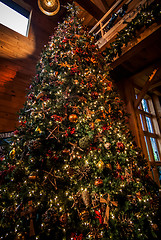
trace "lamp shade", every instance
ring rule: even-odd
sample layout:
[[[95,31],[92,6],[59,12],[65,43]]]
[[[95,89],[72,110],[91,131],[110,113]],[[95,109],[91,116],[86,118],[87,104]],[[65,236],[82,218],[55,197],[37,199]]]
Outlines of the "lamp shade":
[[[45,14],[49,16],[52,16],[57,14],[60,9],[60,4],[59,0],[38,0],[38,5],[41,11]]]

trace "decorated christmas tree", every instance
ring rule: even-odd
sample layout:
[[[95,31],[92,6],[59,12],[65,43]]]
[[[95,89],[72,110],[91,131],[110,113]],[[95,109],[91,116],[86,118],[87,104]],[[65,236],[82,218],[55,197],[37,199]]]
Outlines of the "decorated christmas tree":
[[[115,86],[110,79],[109,73],[104,58],[95,45],[95,40],[81,24],[81,20],[77,18],[77,10],[74,5],[68,5],[69,14],[65,21],[59,25],[42,53],[37,66],[37,73],[30,86],[24,106],[19,115],[20,126],[15,130],[13,138],[1,160],[0,185],[1,183],[0,202],[1,217],[0,222],[0,239],[50,239],[55,240],[68,239],[107,239],[118,240],[157,239],[157,217],[156,219],[158,194],[156,186],[148,174],[148,165],[142,154],[133,141],[128,125],[128,118],[122,101],[121,101]]]

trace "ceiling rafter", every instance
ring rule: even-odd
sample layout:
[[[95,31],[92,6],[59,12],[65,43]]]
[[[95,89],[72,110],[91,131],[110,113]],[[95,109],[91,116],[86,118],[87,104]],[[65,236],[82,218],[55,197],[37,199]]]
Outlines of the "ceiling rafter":
[[[75,0],[75,2],[76,2],[90,14],[96,19],[99,20],[103,17],[104,13],[104,12],[100,10],[101,9],[97,7],[94,3],[89,0]]]
[[[107,2],[106,0],[100,0],[104,6],[106,10],[107,11],[108,11],[110,7]]]

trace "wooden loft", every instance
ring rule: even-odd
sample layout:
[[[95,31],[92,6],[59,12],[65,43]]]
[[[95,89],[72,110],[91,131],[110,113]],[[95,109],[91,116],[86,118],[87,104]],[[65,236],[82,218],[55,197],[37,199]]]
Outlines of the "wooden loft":
[[[118,33],[119,32],[123,29],[125,28],[126,24],[132,21],[143,6],[147,1],[145,0],[127,0],[121,1],[123,0],[118,0],[97,23],[90,31],[90,33],[93,33],[98,39],[97,43],[96,43],[100,49],[103,47],[105,48],[107,44],[108,44],[113,41],[113,40]],[[150,4],[154,2],[154,0],[151,0],[147,2]]]

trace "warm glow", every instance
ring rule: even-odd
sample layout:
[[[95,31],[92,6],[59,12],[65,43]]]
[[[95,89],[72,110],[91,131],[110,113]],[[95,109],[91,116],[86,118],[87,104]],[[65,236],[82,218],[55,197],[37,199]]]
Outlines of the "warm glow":
[[[49,6],[53,5],[53,1],[49,0],[50,1],[46,1],[46,5]],[[55,4],[55,1],[54,2]]]

